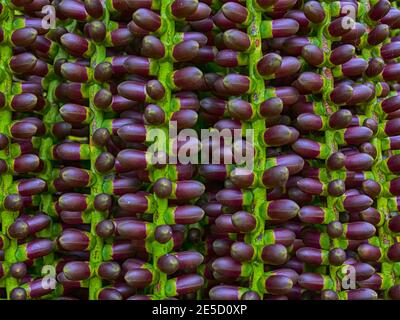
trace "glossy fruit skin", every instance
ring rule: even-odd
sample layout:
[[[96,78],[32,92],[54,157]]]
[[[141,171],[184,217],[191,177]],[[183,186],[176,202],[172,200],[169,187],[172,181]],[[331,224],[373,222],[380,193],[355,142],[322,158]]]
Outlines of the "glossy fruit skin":
[[[362,1],[230,0],[81,0],[12,0],[0,6],[0,119],[0,179],[2,186],[1,206],[0,263],[0,297],[15,300],[40,299],[89,300],[351,300],[400,299],[400,288],[396,280],[400,258],[399,236],[400,232],[400,155],[400,61],[400,12],[395,2],[386,0]],[[204,130],[210,133],[239,133],[238,142],[232,146],[225,139],[175,139],[171,127],[174,122],[176,134]],[[208,144],[214,148],[209,155],[219,154],[219,163],[172,161],[175,154],[194,152],[196,158]],[[56,268],[56,287],[44,288],[40,269],[45,265]],[[41,10],[49,4],[55,5],[56,28],[45,28]],[[345,274],[343,267],[355,268],[356,289],[338,288]],[[254,152],[251,166],[226,156],[250,150]],[[154,155],[152,142],[161,142],[162,149]],[[251,128],[255,134],[250,143],[246,137]]]
[[[265,246],[262,251],[261,255],[264,262],[268,264],[275,265],[282,265],[287,259],[287,253],[286,249],[283,245],[279,244],[277,244],[273,245]]]

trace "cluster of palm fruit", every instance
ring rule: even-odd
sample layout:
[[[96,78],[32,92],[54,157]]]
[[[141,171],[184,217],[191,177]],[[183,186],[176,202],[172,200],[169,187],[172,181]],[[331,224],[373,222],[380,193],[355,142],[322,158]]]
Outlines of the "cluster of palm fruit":
[[[400,120],[400,34],[400,12],[397,1],[205,0],[5,0],[0,3],[0,176],[1,187],[0,290],[1,299],[89,299],[93,300],[220,299],[240,300],[309,299],[400,299]],[[171,123],[176,130],[241,130],[243,139],[235,148],[254,151],[254,167],[230,160],[234,150],[227,145],[191,137],[184,141],[168,135]],[[189,145],[220,155],[218,163],[177,163],[168,161]],[[153,128],[165,133],[168,138],[157,153],[151,152]],[[251,144],[245,137],[250,128],[255,135]]]

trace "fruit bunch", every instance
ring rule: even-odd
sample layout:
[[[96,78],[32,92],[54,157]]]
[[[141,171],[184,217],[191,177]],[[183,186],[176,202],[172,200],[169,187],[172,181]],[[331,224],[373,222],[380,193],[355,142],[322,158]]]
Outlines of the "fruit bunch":
[[[319,299],[327,300],[400,299],[400,70],[400,10],[398,1],[380,0],[343,1],[255,0],[6,0],[0,2],[0,180],[2,191],[0,195],[0,298],[17,300],[36,299],[131,300],[188,299],[256,300]],[[240,133],[232,145],[223,137]],[[235,155],[250,154],[251,165]]]

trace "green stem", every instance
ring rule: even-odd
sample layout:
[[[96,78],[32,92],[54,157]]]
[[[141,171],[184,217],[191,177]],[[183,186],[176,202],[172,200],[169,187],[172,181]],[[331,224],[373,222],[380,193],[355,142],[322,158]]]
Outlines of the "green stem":
[[[267,26],[268,24],[262,22],[262,13],[256,9],[255,1],[251,0],[247,0],[247,7],[252,20],[247,30],[254,46],[252,52],[249,53],[249,73],[250,77],[254,83],[253,90],[250,94],[250,99],[254,110],[258,110],[260,105],[267,97],[265,97],[265,90],[264,79],[260,76],[256,70],[256,64],[262,57],[262,52],[261,48],[262,40],[262,34],[269,30],[261,30],[262,26]],[[256,187],[253,191],[253,212],[257,220],[257,228],[245,237],[246,242],[255,246],[257,251],[262,250],[263,244],[263,238],[265,222],[265,214],[263,205],[266,200],[266,189],[262,187]],[[262,136],[265,129],[265,119],[256,118],[251,124],[251,127],[254,131],[254,143],[256,150],[254,161],[254,171],[257,177],[257,181],[262,176],[266,163],[266,149],[258,139]],[[264,273],[264,266],[262,261],[256,261],[253,265],[253,272],[251,279],[250,288],[258,293],[262,300],[263,292],[259,289],[261,278]]]
[[[102,153],[103,149],[93,143],[93,133],[99,128],[101,128],[104,118],[103,112],[99,110],[95,107],[94,100],[95,95],[102,87],[101,85],[93,81],[89,86],[89,106],[93,115],[89,130],[90,130],[90,138],[89,142],[90,150],[90,164],[91,172],[97,172],[95,168],[95,164],[97,157]],[[95,230],[98,223],[104,219],[104,213],[94,209],[91,215],[91,233],[95,241],[95,245],[90,254],[90,264],[92,269],[96,270],[103,260],[103,239],[98,236],[97,235]],[[103,62],[106,58],[106,49],[104,45],[100,44],[96,44],[94,53],[90,60],[90,67],[94,70],[95,66]],[[102,287],[102,280],[95,272],[89,282],[89,300],[96,300],[98,292]],[[96,174],[96,178],[95,181],[91,187],[91,195],[94,197],[99,194],[103,193],[104,176],[101,174]],[[104,7],[103,23],[108,26],[109,16],[108,10]]]
[[[160,14],[164,28],[164,33],[160,36],[160,40],[164,45],[167,56],[160,61],[157,79],[161,82],[165,89],[165,97],[160,101],[159,106],[165,111],[166,119],[170,119],[173,112],[173,105],[171,102],[171,88],[169,85],[168,77],[173,71],[173,65],[170,55],[174,44],[175,26],[174,20],[170,13],[170,6],[173,0],[160,0]],[[159,257],[166,254],[172,250],[172,240],[171,240],[165,244],[161,244],[153,240],[151,244],[155,277],[158,281],[153,290],[154,296],[158,299],[164,299],[166,296],[165,290],[167,281],[167,275],[158,269],[157,264]],[[153,216],[153,222],[156,227],[165,224],[164,216],[168,208],[168,199],[162,199],[154,195],[157,209]],[[173,177],[170,173],[169,167],[168,165],[163,168],[157,169],[151,172],[152,182],[154,182],[160,178],[168,178],[172,181]],[[167,134],[166,140],[166,145],[160,145],[161,150],[169,154],[169,138],[168,125],[165,125],[164,133]]]
[[[0,84],[0,92],[3,92],[6,96],[6,107],[0,111],[0,133],[7,135],[7,128],[12,119],[12,113],[9,105],[11,97],[10,97],[12,85],[12,73],[8,66],[8,64],[13,54],[11,45],[4,41],[0,46],[0,57],[1,61],[0,66],[0,72],[3,81]],[[3,10],[5,11],[1,18],[5,19],[1,22],[4,34],[11,33],[13,29],[14,11],[8,1],[3,3]],[[18,212],[13,212],[5,210],[1,212],[2,233],[6,235],[9,227],[18,216]],[[18,245],[16,239],[9,239],[8,247],[5,250],[5,260],[10,264],[17,262],[15,254]],[[8,194],[8,190],[13,182],[13,178],[12,173],[8,172],[1,175],[1,189],[3,190],[1,198],[3,201]],[[7,299],[9,299],[11,291],[18,286],[17,280],[11,276],[7,276],[5,280],[7,295]],[[9,146],[3,152],[7,156],[9,152]]]

